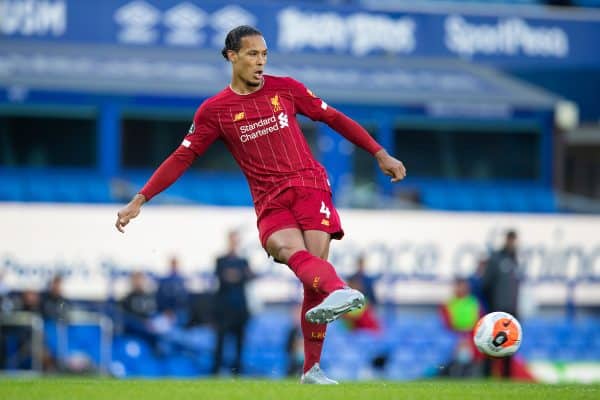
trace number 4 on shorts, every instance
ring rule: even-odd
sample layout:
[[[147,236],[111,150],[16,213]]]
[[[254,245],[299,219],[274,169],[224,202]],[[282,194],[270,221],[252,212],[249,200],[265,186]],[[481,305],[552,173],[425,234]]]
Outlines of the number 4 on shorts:
[[[330,215],[331,213],[329,209],[325,204],[323,200],[321,203],[320,213],[324,214],[328,220],[330,217]]]

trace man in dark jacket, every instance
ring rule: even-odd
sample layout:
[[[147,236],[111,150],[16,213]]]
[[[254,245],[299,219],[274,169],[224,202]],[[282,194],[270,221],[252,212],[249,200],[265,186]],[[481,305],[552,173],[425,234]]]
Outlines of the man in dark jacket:
[[[517,255],[517,233],[510,229],[506,234],[505,242],[503,247],[492,255],[484,272],[482,280],[482,287],[483,295],[488,307],[489,312],[501,311],[509,313],[517,318],[520,277],[520,270]],[[508,379],[511,375],[511,358],[507,357],[502,360],[502,376]],[[484,372],[486,376],[491,376],[491,361],[487,358],[484,367]]]
[[[241,257],[238,253],[239,241],[239,235],[235,230],[228,233],[228,248],[227,253],[217,259],[215,273],[218,280],[219,286],[215,296],[215,320],[217,327],[217,340],[214,358],[213,373],[218,374],[222,364],[223,347],[225,335],[230,332],[236,338],[236,356],[232,371],[235,375],[241,373],[241,359],[243,347],[245,328],[249,315],[245,290],[246,284],[253,276],[246,258]]]

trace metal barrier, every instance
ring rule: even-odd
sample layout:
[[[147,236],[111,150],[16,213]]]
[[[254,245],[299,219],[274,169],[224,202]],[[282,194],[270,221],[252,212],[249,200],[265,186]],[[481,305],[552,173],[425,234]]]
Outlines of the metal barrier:
[[[69,354],[69,341],[68,328],[71,326],[88,326],[86,325],[98,326],[100,330],[100,354],[98,369],[101,374],[108,374],[112,356],[111,351],[112,347],[113,327],[112,321],[107,317],[99,313],[74,310],[69,312],[64,320],[56,321],[56,352],[57,362],[60,368],[65,370],[65,362]],[[28,312],[16,312],[0,316],[0,328],[5,327],[23,327],[30,328],[32,333],[31,347],[32,363],[32,370],[36,372],[42,372],[42,362],[44,355],[44,342],[45,328],[44,321],[39,314]]]
[[[14,327],[31,328],[31,341],[29,342],[31,345],[32,370],[36,372],[42,372],[43,348],[43,330],[44,324],[42,319],[39,314],[21,311],[4,315],[0,315],[0,329],[7,327]]]
[[[58,346],[57,351],[58,359],[62,364],[68,355],[69,344],[68,327],[77,325],[82,326],[91,325],[99,327],[101,332],[100,343],[100,358],[98,368],[100,373],[104,374],[108,373],[111,360],[113,325],[112,321],[107,317],[99,313],[85,311],[73,310],[68,312],[66,320],[59,321],[57,325],[58,335]]]

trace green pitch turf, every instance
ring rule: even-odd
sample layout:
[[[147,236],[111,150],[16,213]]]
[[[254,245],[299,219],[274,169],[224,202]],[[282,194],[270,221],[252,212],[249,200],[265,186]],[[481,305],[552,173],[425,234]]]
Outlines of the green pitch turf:
[[[173,400],[187,399],[200,400],[238,399],[249,400],[262,399],[295,400],[305,399],[350,400],[358,399],[375,400],[449,399],[466,400],[502,399],[531,400],[600,399],[600,385],[554,385],[476,381],[447,381],[435,380],[403,383],[399,382],[386,382],[344,383],[337,386],[303,386],[294,381],[204,379],[194,380],[121,380],[85,378],[46,378],[32,379],[0,378],[0,399],[5,400]]]

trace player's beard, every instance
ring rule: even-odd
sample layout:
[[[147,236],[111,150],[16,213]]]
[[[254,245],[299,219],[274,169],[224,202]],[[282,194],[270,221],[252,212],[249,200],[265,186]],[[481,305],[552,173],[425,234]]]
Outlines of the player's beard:
[[[252,81],[248,80],[245,80],[245,84],[250,87],[254,87],[255,88],[261,86],[263,81],[263,80],[262,76],[261,79],[257,82]]]

